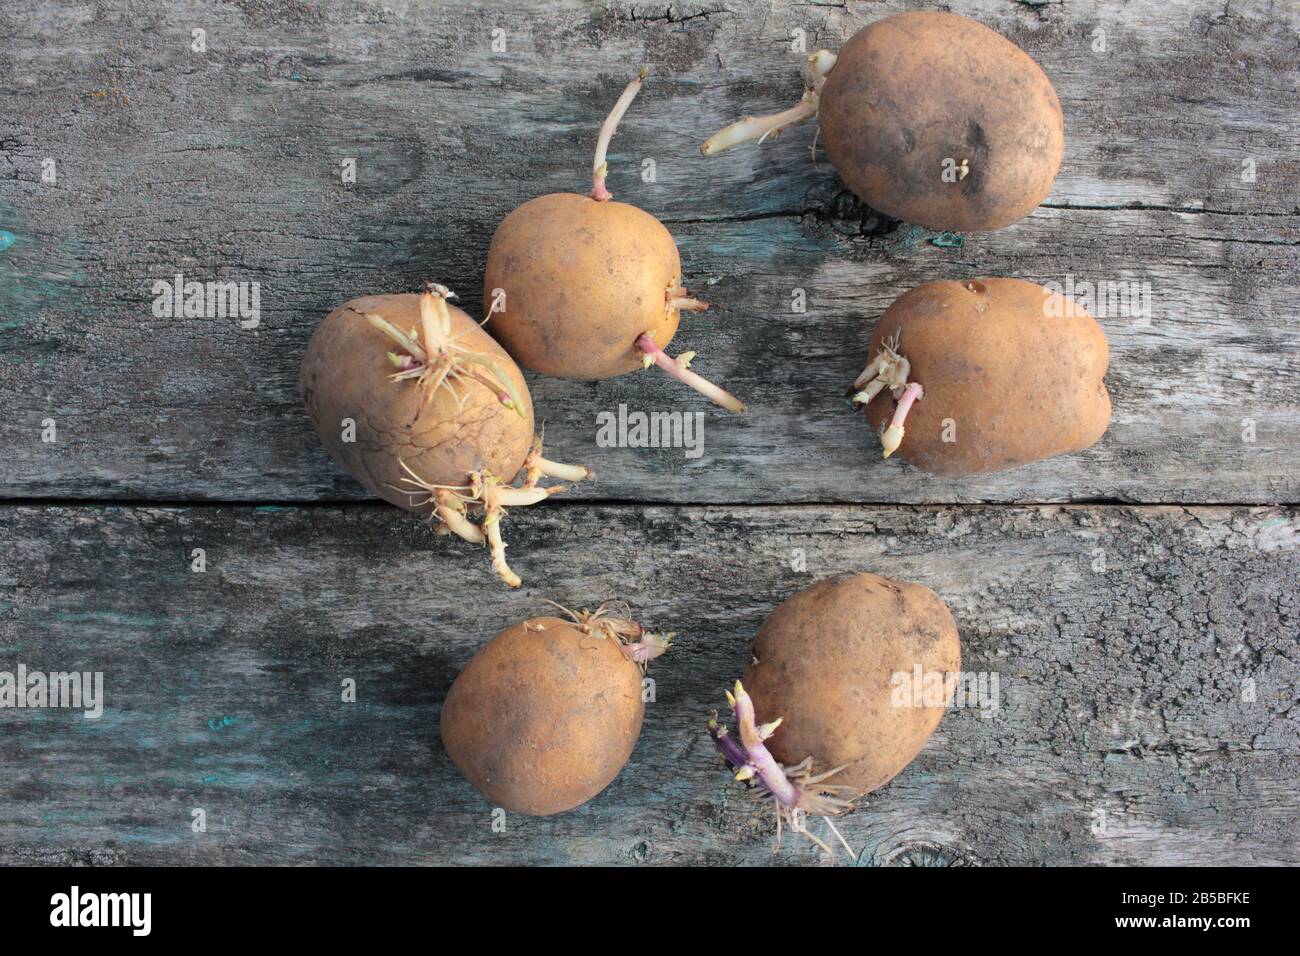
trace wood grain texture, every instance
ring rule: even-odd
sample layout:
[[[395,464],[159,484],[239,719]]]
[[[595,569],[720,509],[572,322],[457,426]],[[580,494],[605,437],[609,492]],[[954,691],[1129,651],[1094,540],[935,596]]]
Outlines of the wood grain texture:
[[[576,493],[593,499],[684,503],[1086,501],[1290,503],[1299,499],[1300,228],[1296,8],[1280,1],[1027,4],[978,0],[954,4],[1020,43],[1054,79],[1067,119],[1066,161],[1048,203],[1018,225],[946,248],[922,230],[882,221],[841,189],[828,165],[808,162],[812,125],[792,129],[780,141],[703,160],[696,147],[735,115],[779,108],[799,95],[792,29],[834,49],[862,24],[913,5],[900,3],[502,4],[488,14],[473,4],[373,3],[64,3],[10,0],[0,32],[0,224],[15,240],[0,256],[0,389],[10,406],[0,425],[6,496],[24,498],[281,501],[360,500],[364,492],[323,454],[296,396],[297,369],[311,328],[334,306],[358,293],[413,290],[426,277],[448,282],[478,312],[484,255],[494,227],[516,203],[552,190],[583,189],[597,126],[636,63],[649,63],[652,79],[613,144],[610,188],[664,219],[678,238],[688,279],[719,307],[687,322],[674,347],[700,351],[699,367],[750,403],[751,414],[732,419],[649,372],[593,384],[531,379],[555,455],[592,464],[604,479]],[[840,396],[863,362],[873,320],[897,294],[926,280],[986,275],[1053,281],[1150,283],[1151,316],[1099,316],[1112,344],[1113,427],[1093,450],[960,483],[881,462],[875,440]],[[707,411],[705,455],[595,447],[596,415],[625,403],[634,409]],[[260,283],[261,327],[244,331],[234,319],[155,319],[152,284],[175,275]],[[340,182],[340,161],[357,159],[356,185]],[[47,418],[59,423],[58,442],[38,440]],[[41,182],[43,159],[56,160],[57,183]],[[193,29],[206,30],[207,52],[191,51]],[[806,290],[807,312],[791,312],[794,289]],[[655,183],[637,176],[645,159],[655,160]],[[505,52],[492,51],[492,29],[504,30]]]
[[[0,658],[36,669],[103,671],[108,708],[97,722],[68,711],[1,711],[0,862],[760,864],[772,860],[769,817],[717,765],[703,722],[743,667],[754,632],[776,603],[825,575],[861,568],[930,584],[951,607],[961,632],[964,670],[999,674],[1000,706],[989,714],[954,708],[914,763],[843,823],[865,864],[1298,863],[1300,729],[1295,716],[1300,675],[1299,514],[1295,509],[1088,507],[553,507],[512,518],[512,541],[526,580],[550,571],[546,586],[509,594],[491,578],[481,553],[433,536],[396,509],[357,505],[290,508],[5,507],[0,515]],[[456,673],[494,630],[545,609],[543,596],[581,607],[615,594],[631,601],[643,623],[683,631],[678,647],[650,669],[657,691],[632,762],[606,792],[579,810],[544,820],[509,816],[504,834],[492,832],[489,805],[458,776],[438,741],[439,706]],[[816,862],[808,844],[786,842],[778,863]],[[207,550],[207,572],[188,570],[193,547]],[[207,810],[207,833],[190,832],[192,809]],[[357,681],[357,703],[340,702],[342,679]],[[808,571],[790,570],[800,548]]]

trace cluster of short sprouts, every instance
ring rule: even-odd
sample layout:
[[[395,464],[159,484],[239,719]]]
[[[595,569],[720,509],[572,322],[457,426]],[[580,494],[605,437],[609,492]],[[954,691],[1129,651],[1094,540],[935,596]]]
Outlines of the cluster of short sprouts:
[[[727,699],[736,721],[739,741],[718,721],[716,712],[710,717],[708,731],[715,745],[737,780],[757,788],[773,804],[776,826],[776,849],[780,846],[783,826],[805,836],[829,855],[836,855],[833,847],[808,830],[808,816],[824,817],[828,829],[853,858],[854,852],[830,818],[854,808],[854,801],[844,798],[847,788],[824,782],[845,768],[841,767],[813,774],[812,758],[808,757],[793,767],[782,767],[764,744],[779,728],[783,718],[757,726],[753,701],[738,680],[732,692],[727,692]]]
[[[900,331],[882,343],[875,356],[855,381],[850,391],[852,403],[865,406],[887,387],[896,403],[895,411],[887,427],[883,428],[880,438],[883,446],[883,457],[887,459],[899,448],[905,433],[905,420],[913,404],[924,397],[924,390],[918,382],[908,382],[910,362],[898,352]]]
[[[395,382],[416,378],[424,390],[421,412],[439,391],[444,389],[452,395],[460,409],[467,402],[470,383],[476,382],[492,391],[502,405],[523,415],[525,407],[516,385],[491,355],[472,350],[461,342],[463,334],[453,334],[447,300],[456,295],[444,286],[428,283],[420,298],[420,326],[405,332],[378,314],[363,313],[365,319],[395,342],[401,351],[386,353],[395,370],[390,377]]]
[[[657,366],[674,378],[697,391],[719,406],[738,413],[745,411],[745,405],[730,393],[690,370],[690,364],[697,353],[689,352],[675,358],[668,356],[654,341],[650,333],[646,332],[636,338],[635,346],[643,353],[643,368]],[[643,67],[636,77],[629,83],[602,125],[598,137],[593,163],[593,187],[589,197],[596,202],[606,202],[613,198],[606,185],[608,167],[607,154],[609,145],[620,121],[639,92],[648,73],[648,68]],[[709,303],[690,296],[687,289],[675,282],[666,289],[665,312],[678,311],[702,312],[709,308]]]
[[[567,489],[567,485],[540,487],[543,476],[576,483],[591,476],[587,467],[557,463],[542,456],[542,438],[538,436],[524,462],[522,486],[517,487],[483,469],[470,472],[464,485],[441,485],[428,482],[399,459],[404,475],[398,490],[410,496],[413,508],[433,507],[430,516],[439,534],[455,534],[470,543],[488,545],[494,570],[509,587],[520,587],[522,579],[508,566],[501,526],[507,508],[532,505]],[[446,389],[462,409],[473,386],[488,388],[503,406],[524,415],[524,400],[513,380],[500,367],[492,356],[467,349],[452,332],[447,299],[455,295],[443,286],[430,284],[420,298],[421,327],[406,333],[374,313],[363,314],[370,323],[393,339],[403,351],[387,353],[396,370],[390,377],[395,381],[416,380],[425,391],[420,408],[424,409],[439,389]],[[477,525],[472,517],[481,511],[482,517]]]
[[[626,658],[643,669],[648,662],[664,654],[669,648],[677,635],[673,633],[660,633],[647,631],[630,617],[631,612],[626,602],[606,601],[592,611],[585,609],[575,612],[553,601],[546,601],[562,612],[581,632],[601,638],[615,641]],[[539,624],[528,624],[530,630],[544,630],[544,626]]]

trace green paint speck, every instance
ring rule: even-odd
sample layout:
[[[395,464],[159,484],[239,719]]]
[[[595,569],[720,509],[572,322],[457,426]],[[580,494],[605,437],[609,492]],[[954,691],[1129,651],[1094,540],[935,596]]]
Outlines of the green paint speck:
[[[947,248],[959,248],[963,246],[964,242],[964,236],[960,234],[949,232],[943,232],[931,238],[930,242],[935,246]]]
[[[16,238],[13,233],[7,230],[0,230],[0,252],[15,244]]]
[[[210,730],[217,731],[236,723],[237,719],[230,716],[222,716],[224,717],[208,719],[207,724]]]

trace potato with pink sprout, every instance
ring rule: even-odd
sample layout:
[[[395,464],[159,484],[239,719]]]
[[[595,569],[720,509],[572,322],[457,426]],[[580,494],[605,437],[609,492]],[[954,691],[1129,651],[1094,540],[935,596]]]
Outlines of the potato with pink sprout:
[[[831,845],[808,830],[809,816],[826,818],[828,831],[843,841],[830,819],[851,809],[857,799],[887,784],[919,754],[941,719],[960,667],[960,643],[956,625],[945,603],[929,588],[865,573],[835,575],[791,597],[775,609],[759,630],[744,677],[727,696],[737,727],[734,735],[715,717],[710,721],[709,734],[738,780],[751,781],[772,804],[778,828],[791,827],[832,853]],[[938,696],[899,692],[919,669],[927,681],[943,690]]]
[[[946,475],[965,475],[1006,469],[1087,448],[1099,440],[1109,424],[1111,404],[1104,380],[1108,366],[1108,347],[1104,331],[1085,309],[1059,293],[1020,279],[986,278],[973,280],[931,282],[904,293],[883,314],[872,336],[869,364],[848,391],[854,404],[865,407],[866,418],[881,437],[885,458],[893,454],[923,470]]]
[[[744,412],[744,403],[691,369],[694,351],[671,357],[664,351],[676,333],[682,313],[706,310],[709,304],[691,296],[682,283],[680,256],[672,235],[657,218],[633,205],[613,201],[606,184],[607,150],[616,127],[640,89],[647,71],[643,70],[624,90],[598,135],[590,194],[554,193],[532,199],[512,211],[495,231],[486,262],[484,298],[498,309],[490,330],[521,365],[548,375],[595,381],[655,366],[729,411]]]

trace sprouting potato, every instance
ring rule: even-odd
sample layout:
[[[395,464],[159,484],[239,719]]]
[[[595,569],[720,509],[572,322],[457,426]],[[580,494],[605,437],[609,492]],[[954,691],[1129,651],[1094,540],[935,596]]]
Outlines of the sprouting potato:
[[[453,293],[433,284],[423,294],[367,296],[351,300],[331,312],[313,334],[301,365],[300,386],[304,404],[329,454],[372,493],[400,507],[429,516],[440,532],[455,534],[471,543],[488,545],[494,568],[507,584],[517,588],[521,582],[506,561],[500,526],[506,508],[533,504],[565,489],[564,485],[541,487],[543,476],[576,482],[590,475],[588,469],[547,460],[535,435],[532,400],[521,372],[509,355],[466,314],[446,301]],[[483,518],[477,525],[471,518],[481,511]],[[522,473],[522,487],[512,486]]]
[[[1019,279],[987,278],[971,280],[930,282],[901,295],[883,314],[871,339],[869,364],[849,390],[854,403],[865,406],[867,419],[880,434],[886,458],[894,454],[923,470],[946,475],[963,475],[1000,470],[1089,447],[1101,437],[1110,422],[1111,404],[1104,380],[1108,365],[1108,345],[1102,328],[1082,307],[1055,291]]]
[[[643,723],[642,675],[646,662],[664,653],[674,635],[650,633],[606,604],[594,611],[535,618],[507,627],[477,652],[453,684],[442,710],[441,733],[447,752],[466,779],[496,805],[514,812],[537,816],[555,814],[583,804],[607,788],[630,758]]]
[[[714,717],[709,733],[737,779],[752,782],[775,807],[778,826],[790,826],[832,853],[831,846],[807,830],[807,816],[826,818],[828,829],[843,841],[830,819],[852,809],[856,800],[888,783],[918,755],[942,718],[948,700],[898,699],[895,675],[911,676],[918,667],[950,688],[960,668],[960,643],[956,625],[945,603],[928,587],[859,572],[828,578],[786,600],[772,612],[756,635],[748,668],[727,697],[737,725],[735,736]]]
[[[600,130],[593,167],[593,189],[588,196],[559,192],[530,200],[511,212],[497,229],[490,246],[485,277],[485,301],[494,304],[489,329],[522,366],[550,375],[580,379],[604,379],[654,365],[732,412],[744,411],[743,403],[689,369],[694,352],[672,358],[664,351],[678,329],[681,312],[707,310],[708,304],[690,296],[681,283],[681,262],[673,237],[659,220],[637,207],[613,201],[605,184],[607,148],[619,121],[639,92],[646,70],[627,86]]]
[[[701,149],[708,156],[744,142],[772,137],[793,122],[816,115],[827,154],[841,179],[860,199],[887,215],[935,230],[966,231],[1000,229],[1024,217],[1048,196],[1064,154],[1064,129],[1060,104],[1052,84],[1037,63],[1012,42],[974,20],[953,13],[932,11],[895,14],[868,25],[849,39],[837,57],[824,49],[810,56],[805,67],[805,92],[799,104],[773,116],[742,119],[711,137]]]

